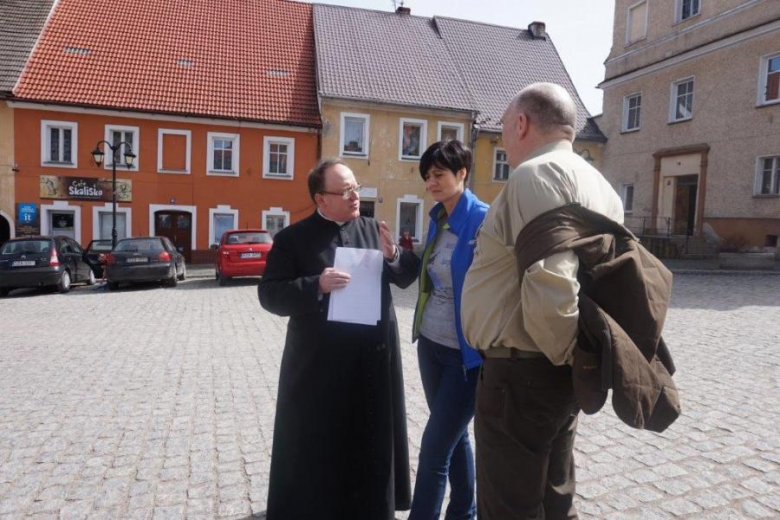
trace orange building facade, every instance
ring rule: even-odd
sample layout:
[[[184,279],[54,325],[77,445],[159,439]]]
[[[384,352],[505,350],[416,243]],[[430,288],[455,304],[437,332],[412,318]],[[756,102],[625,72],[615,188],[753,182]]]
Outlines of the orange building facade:
[[[126,167],[121,157],[117,163],[117,232],[120,239],[127,236],[169,236],[191,263],[213,262],[210,245],[216,243],[224,230],[236,228],[263,228],[273,232],[308,215],[315,209],[307,192],[306,175],[318,160],[319,132],[316,128],[299,127],[224,120],[12,102],[15,114],[14,122],[16,171],[15,196],[17,203],[37,205],[40,234],[67,234],[86,246],[91,240],[111,238],[112,216],[111,189],[112,169],[109,149],[102,167],[95,164],[91,152],[101,140],[129,142],[136,157],[133,167]]]

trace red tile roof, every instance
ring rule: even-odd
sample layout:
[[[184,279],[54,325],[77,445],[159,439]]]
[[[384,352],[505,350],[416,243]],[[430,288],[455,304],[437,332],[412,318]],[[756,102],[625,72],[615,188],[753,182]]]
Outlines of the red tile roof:
[[[315,78],[315,55],[311,5],[284,0],[129,0],[60,0],[14,93],[17,98],[41,102],[247,120],[310,127],[320,127]]]

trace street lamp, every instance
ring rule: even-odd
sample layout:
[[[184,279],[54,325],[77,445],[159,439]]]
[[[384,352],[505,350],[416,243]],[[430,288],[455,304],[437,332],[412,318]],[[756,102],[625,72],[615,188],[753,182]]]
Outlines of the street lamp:
[[[124,161],[127,168],[132,168],[136,155],[132,153],[132,146],[124,140],[113,145],[105,140],[101,140],[96,144],[96,148],[92,152],[93,159],[98,166],[102,165],[104,159],[105,153],[99,146],[103,145],[111,150],[113,159],[112,162],[112,250],[116,247],[117,241],[116,218],[116,164],[119,151],[124,144]]]

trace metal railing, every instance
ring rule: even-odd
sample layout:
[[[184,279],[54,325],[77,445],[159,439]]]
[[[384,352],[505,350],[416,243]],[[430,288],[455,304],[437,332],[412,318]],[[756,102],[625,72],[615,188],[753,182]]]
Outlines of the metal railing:
[[[653,235],[656,236],[670,236],[672,231],[671,218],[658,217],[654,218],[649,216],[635,215],[627,215],[624,216],[624,225],[636,235],[641,236]]]

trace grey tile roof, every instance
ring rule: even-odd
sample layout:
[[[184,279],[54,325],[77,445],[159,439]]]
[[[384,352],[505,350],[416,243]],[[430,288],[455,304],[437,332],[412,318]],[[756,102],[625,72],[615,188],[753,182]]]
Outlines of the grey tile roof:
[[[500,120],[507,105],[518,91],[533,82],[551,82],[560,84],[568,90],[578,106],[578,139],[605,141],[605,136],[593,121],[579,96],[551,39],[534,39],[528,30],[498,26],[438,16],[433,20],[465,80],[470,94],[476,105],[483,130],[501,131]]]
[[[11,92],[21,73],[46,21],[54,0],[0,0],[0,95]]]
[[[454,68],[446,47],[435,30],[431,19],[389,12],[316,4],[314,8],[314,25],[317,59],[319,92],[324,97],[371,101],[394,104],[462,110],[473,110],[473,105],[463,79]]]

